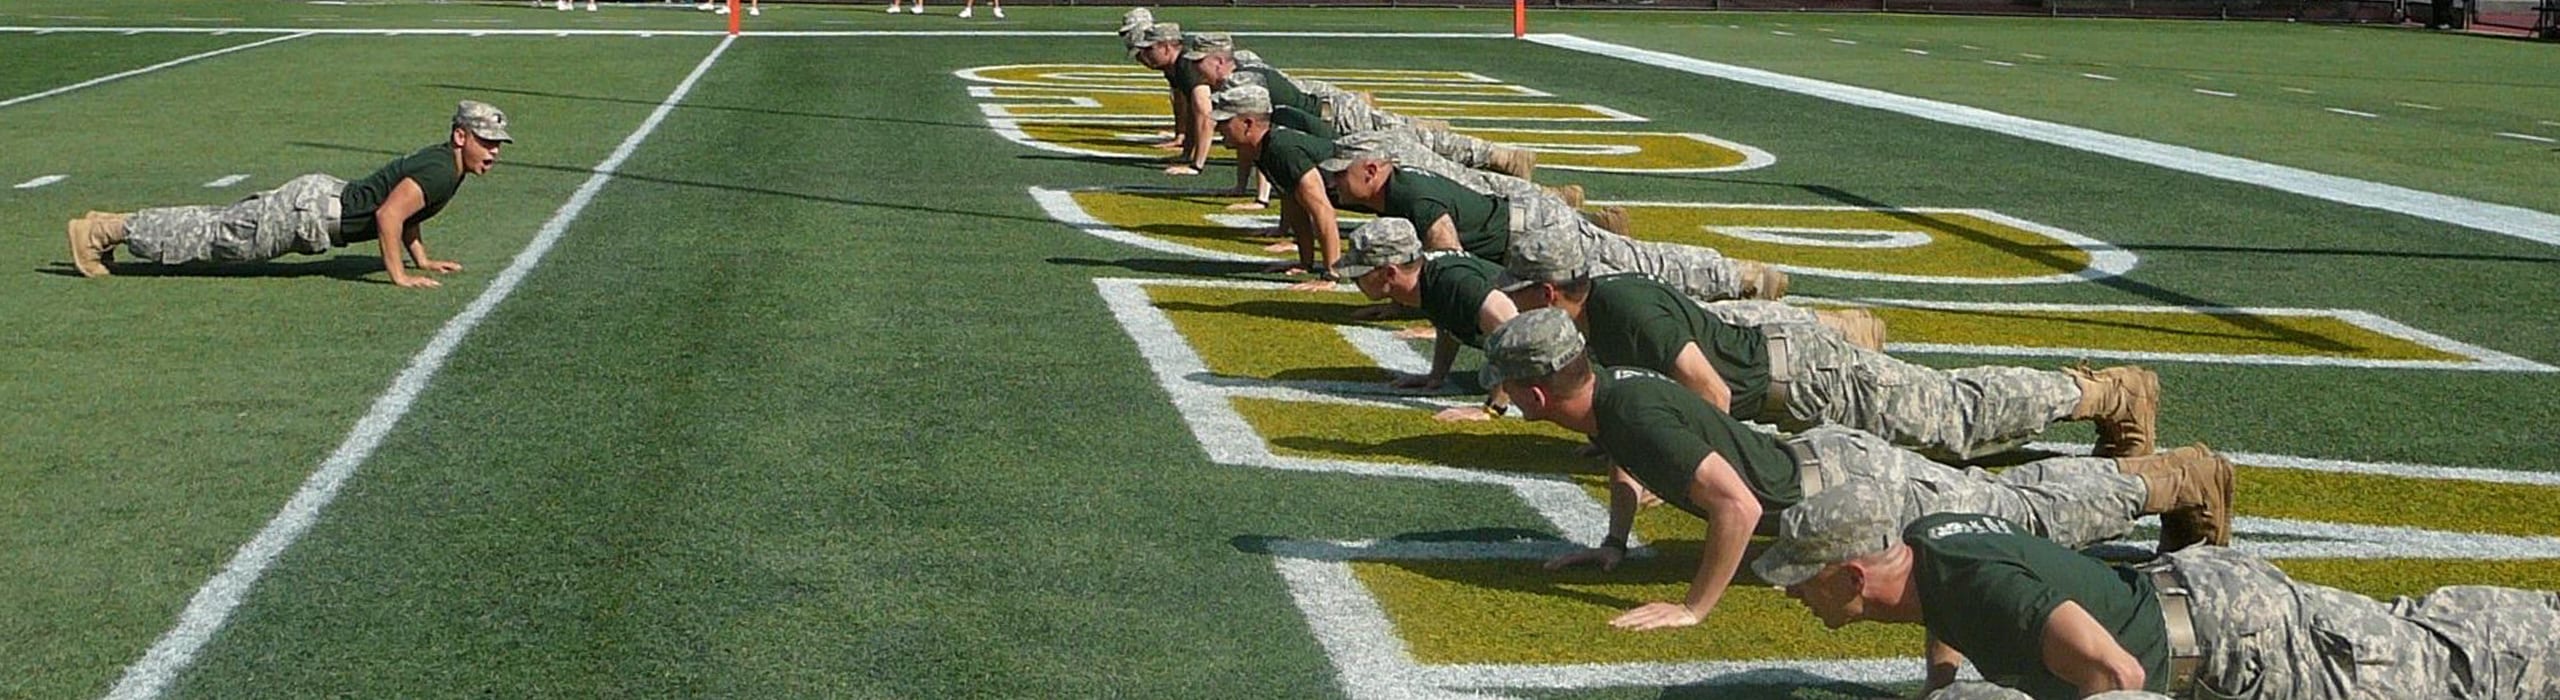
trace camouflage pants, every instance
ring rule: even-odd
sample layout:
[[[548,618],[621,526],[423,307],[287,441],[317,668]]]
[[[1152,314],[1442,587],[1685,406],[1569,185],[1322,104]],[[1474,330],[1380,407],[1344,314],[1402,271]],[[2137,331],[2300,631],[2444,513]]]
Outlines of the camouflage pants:
[[[2066,373],[2019,367],[1990,366],[1943,370],[1906,362],[1852,345],[1836,333],[1814,324],[1780,324],[1761,327],[1773,346],[1783,343],[1786,367],[1775,371],[1791,382],[1784,411],[1764,411],[1761,419],[1791,433],[1823,423],[1857,428],[1936,459],[1959,461],[2010,449],[2038,435],[2054,422],[2067,417],[2081,397],[2077,382]]]
[[[1326,117],[1338,131],[1345,134],[1373,131],[1392,132],[1401,138],[1411,140],[1430,152],[1467,169],[1482,169],[1492,166],[1495,143],[1471,136],[1423,128],[1411,119],[1374,108],[1356,94],[1340,93],[1326,99]]]
[[[1595,275],[1622,272],[1640,272],[1653,276],[1679,291],[1692,300],[1703,304],[1744,298],[1739,264],[1711,248],[1633,239],[1613,233],[1588,220],[1561,199],[1541,192],[1536,196],[1512,199],[1510,212],[1513,241],[1542,236],[1570,236],[1580,239]]]
[[[128,222],[127,250],[140,258],[161,264],[254,262],[272,259],[291,253],[321,253],[331,248],[336,238],[340,212],[339,194],[345,182],[327,174],[310,174],[293,179],[276,189],[254,193],[228,205],[186,206],[141,209]]]
[[[1554,197],[1543,188],[1529,181],[1471,166],[1445,155],[1417,135],[1427,133],[1417,128],[1381,131],[1386,137],[1377,149],[1394,165],[1411,168],[1452,180],[1475,192],[1516,201],[1528,197]],[[1486,163],[1490,158],[1490,142],[1480,142],[1486,145]]]
[[[1774,301],[1742,299],[1700,303],[1701,307],[1710,315],[1727,324],[1744,327],[1761,327],[1779,324],[1819,324],[1818,319],[1813,310]]]
[[[2386,603],[2342,590],[2294,581],[2266,562],[2225,548],[2204,546],[2168,554],[2194,591],[2194,622],[2204,656],[2193,697],[2242,700],[2379,700],[2403,698],[2523,699],[2560,697],[2560,641],[2551,631],[2560,628],[2560,593],[2480,586],[2452,586]],[[1963,695],[1935,694],[1930,698],[2026,698],[2012,689],[1977,689]],[[2115,693],[2110,698],[2160,698],[2157,694]]]
[[[2074,548],[2123,536],[2131,530],[2148,492],[2140,478],[2122,473],[2114,459],[2079,457],[2056,457],[2016,466],[1996,475],[1980,468],[1958,469],[1891,445],[1873,435],[1840,426],[1820,426],[1784,441],[1793,453],[1812,456],[1812,466],[1800,465],[1807,486],[1839,484],[1855,478],[1897,484],[1904,497],[1902,523],[1935,513],[1991,514],[2023,524],[2037,535]]]

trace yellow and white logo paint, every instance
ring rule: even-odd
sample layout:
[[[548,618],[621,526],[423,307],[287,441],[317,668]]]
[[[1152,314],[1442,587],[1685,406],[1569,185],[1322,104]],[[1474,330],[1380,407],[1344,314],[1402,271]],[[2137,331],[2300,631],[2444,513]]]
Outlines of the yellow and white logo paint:
[[[1706,173],[1755,169],[1775,162],[1766,152],[1700,133],[1557,127],[1561,126],[1640,124],[1650,119],[1603,105],[1546,101],[1553,94],[1471,72],[1451,71],[1317,68],[1291,71],[1292,76],[1324,81],[1377,96],[1381,107],[1397,114],[1450,121],[1460,133],[1539,152],[1542,168],[1601,172]],[[1170,137],[1171,107],[1161,74],[1135,66],[1088,64],[1026,64],[982,67],[957,71],[996,132],[1024,146],[1068,154],[1141,159],[1162,157],[1150,144]]]

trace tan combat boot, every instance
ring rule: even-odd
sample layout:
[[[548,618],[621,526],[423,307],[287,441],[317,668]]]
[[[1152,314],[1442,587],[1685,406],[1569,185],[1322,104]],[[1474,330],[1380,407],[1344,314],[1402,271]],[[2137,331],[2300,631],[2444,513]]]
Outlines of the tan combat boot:
[[[1887,331],[1885,322],[1867,309],[1816,310],[1817,321],[1823,326],[1839,333],[1853,345],[1874,352],[1883,352],[1886,341]]]
[[[1580,185],[1543,186],[1545,190],[1561,199],[1571,208],[1579,209],[1585,204],[1585,191]]]
[[[1610,206],[1595,212],[1584,212],[1585,218],[1604,229],[1621,236],[1630,236],[1631,224],[1628,212],[1624,207]]]
[[[2100,440],[2093,451],[2096,456],[2117,458],[2142,456],[2153,453],[2160,391],[2157,373],[2139,366],[2122,366],[2096,370],[2081,366],[2062,370],[2075,379],[2081,392],[2081,398],[2068,419],[2095,421]]]
[[[1784,272],[1766,264],[1756,262],[1736,260],[1739,269],[1743,288],[1742,292],[1745,298],[1766,300],[1778,300],[1784,297],[1790,283],[1788,277]]]
[[[111,255],[114,247],[123,243],[128,233],[127,221],[130,215],[92,211],[81,218],[67,221],[67,236],[73,264],[83,276],[92,278],[110,276],[112,272],[103,264]]]
[[[2232,464],[2201,442],[2150,456],[2117,459],[2121,472],[2141,478],[2148,489],[2142,512],[2161,515],[2160,552],[2175,551],[2199,543],[2226,546],[2230,543],[2235,470]]]
[[[1531,180],[1536,162],[1536,152],[1525,149],[1510,147],[1496,147],[1492,149],[1490,169],[1524,180]]]

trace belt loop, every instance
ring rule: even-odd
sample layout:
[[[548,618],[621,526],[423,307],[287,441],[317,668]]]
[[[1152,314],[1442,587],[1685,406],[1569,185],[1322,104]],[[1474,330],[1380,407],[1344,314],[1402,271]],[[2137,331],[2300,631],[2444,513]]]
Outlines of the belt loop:
[[[1763,411],[1764,421],[1775,422],[1774,417],[1785,415],[1790,398],[1792,382],[1795,378],[1791,363],[1791,351],[1788,339],[1782,334],[1766,334],[1768,377]]]
[[[1799,436],[1781,443],[1786,452],[1795,460],[1799,479],[1800,495],[1802,499],[1810,499],[1827,488],[1829,484],[1817,452],[1808,443],[1804,437]]]

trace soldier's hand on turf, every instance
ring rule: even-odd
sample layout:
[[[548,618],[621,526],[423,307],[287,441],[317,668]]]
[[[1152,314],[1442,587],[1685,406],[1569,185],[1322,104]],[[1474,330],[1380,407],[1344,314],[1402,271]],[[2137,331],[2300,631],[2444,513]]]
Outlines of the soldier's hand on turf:
[[[1162,171],[1166,174],[1180,176],[1195,176],[1200,174],[1200,170],[1194,168],[1187,164],[1176,164],[1178,165],[1169,166]]]
[[[1482,406],[1462,406],[1443,409],[1435,414],[1434,419],[1443,422],[1486,421],[1493,419],[1497,416]]]
[[[457,273],[463,270],[463,266],[457,262],[449,261],[429,260],[420,263],[420,267],[431,272],[442,274]]]
[[[1299,263],[1283,261],[1268,264],[1263,268],[1262,272],[1269,273],[1293,275],[1306,273],[1305,266]]]
[[[1594,547],[1561,556],[1548,561],[1543,565],[1546,570],[1555,571],[1583,564],[1596,563],[1604,571],[1612,571],[1625,558],[1625,551],[1615,547]]]
[[[1337,283],[1329,280],[1319,278],[1300,282],[1292,285],[1288,288],[1293,291],[1329,291],[1336,288]]]
[[[1692,626],[1701,623],[1701,617],[1685,605],[1668,602],[1656,602],[1647,604],[1623,614],[1610,622],[1612,626],[1623,630],[1636,631]]]
[[[1266,209],[1268,205],[1266,203],[1255,201],[1232,203],[1225,208],[1229,211],[1257,211]]]
[[[421,275],[404,275],[393,280],[394,284],[407,288],[436,288],[441,286],[440,282],[432,278]]]

